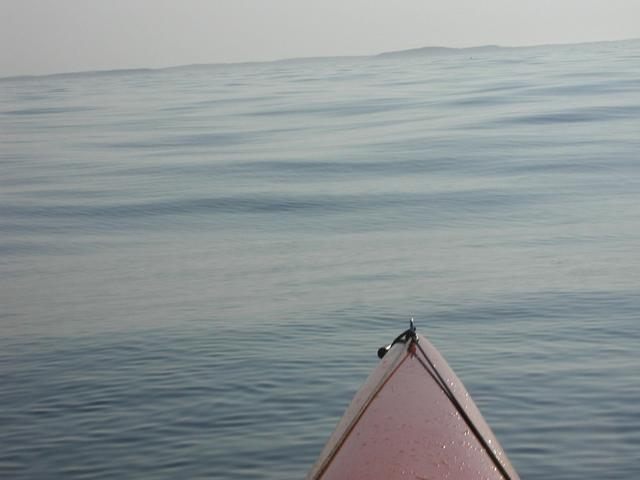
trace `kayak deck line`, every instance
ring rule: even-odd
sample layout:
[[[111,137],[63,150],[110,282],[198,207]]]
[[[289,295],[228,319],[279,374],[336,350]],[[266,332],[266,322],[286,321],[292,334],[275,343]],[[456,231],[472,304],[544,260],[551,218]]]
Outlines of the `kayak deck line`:
[[[334,438],[337,437],[329,451],[323,451],[320,457],[321,462],[317,463],[306,478],[308,480],[320,478],[338,452],[369,406],[378,394],[393,375],[409,357],[410,353],[407,350],[404,355],[395,357],[392,361],[392,367],[390,371],[380,379],[370,395],[363,400],[362,404],[357,407],[357,411],[354,415],[350,422],[341,429],[339,423],[326,446],[329,446]],[[351,405],[347,411],[351,410]]]
[[[460,403],[430,359],[426,352],[422,349],[416,337],[408,349],[413,350],[417,347],[425,358],[428,364],[426,364],[417,356],[418,360],[437,383],[455,407],[477,439],[481,444],[505,480],[513,480],[493,449],[467,414]]]
[[[413,326],[395,339],[392,344],[379,350],[380,362],[357,393],[333,432],[318,459],[307,476],[306,480],[361,479],[374,480],[447,478],[451,480],[467,480],[481,478],[491,480],[519,480],[518,476],[499,443],[461,382],[441,355],[425,337],[417,334]]]

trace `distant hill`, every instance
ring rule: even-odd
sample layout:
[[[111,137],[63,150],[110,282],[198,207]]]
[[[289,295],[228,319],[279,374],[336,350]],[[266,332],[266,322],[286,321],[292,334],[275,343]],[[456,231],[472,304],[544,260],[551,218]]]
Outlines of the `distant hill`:
[[[510,48],[508,47],[502,47],[495,45],[485,45],[487,46],[482,46],[463,48],[439,47],[432,47],[434,46],[397,51],[386,52],[376,55],[378,57],[398,57],[427,56],[464,55],[481,53],[495,51],[501,49]]]
[[[206,69],[229,66],[229,65],[246,66],[274,63],[291,63],[310,62],[326,60],[349,60],[377,58],[399,58],[426,57],[439,57],[451,55],[474,55],[499,51],[512,51],[518,49],[523,49],[557,47],[573,47],[581,45],[612,45],[633,42],[640,42],[640,38],[623,40],[603,41],[578,43],[535,45],[514,47],[493,45],[489,45],[461,48],[431,46],[397,51],[391,51],[373,55],[322,57],[287,58],[278,60],[254,61],[242,62],[181,65],[176,66],[153,68],[125,69],[87,71],[32,75],[24,75],[5,77],[0,77],[0,81],[9,81],[45,77],[52,77],[78,75],[114,75],[134,73],[149,73],[157,71],[164,71],[187,68],[192,69]]]

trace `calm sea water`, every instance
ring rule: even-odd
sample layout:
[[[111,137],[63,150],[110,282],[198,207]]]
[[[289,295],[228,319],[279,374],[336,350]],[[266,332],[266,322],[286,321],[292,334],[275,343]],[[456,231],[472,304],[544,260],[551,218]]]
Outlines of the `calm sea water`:
[[[376,349],[404,329],[412,316],[462,378],[524,479],[636,479],[640,470],[640,41],[504,50],[464,56],[337,59],[70,75],[0,80],[0,478],[136,478],[297,479],[304,476],[357,388],[376,363]]]

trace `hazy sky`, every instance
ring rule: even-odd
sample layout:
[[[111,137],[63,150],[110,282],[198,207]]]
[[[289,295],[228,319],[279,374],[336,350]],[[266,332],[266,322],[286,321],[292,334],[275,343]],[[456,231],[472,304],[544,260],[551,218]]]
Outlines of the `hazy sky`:
[[[346,55],[369,54],[431,45],[460,47],[486,44],[519,45],[592,41],[640,37],[640,0],[284,0],[0,0],[0,76],[118,68],[154,67],[185,64],[264,60],[303,56]]]

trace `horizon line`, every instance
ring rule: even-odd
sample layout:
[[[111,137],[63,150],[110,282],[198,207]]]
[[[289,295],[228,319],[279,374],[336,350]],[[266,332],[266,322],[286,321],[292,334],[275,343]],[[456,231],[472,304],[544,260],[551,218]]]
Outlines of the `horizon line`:
[[[222,62],[216,62],[181,64],[157,67],[143,67],[84,70],[50,73],[13,75],[0,77],[0,81],[54,77],[61,76],[119,73],[150,72],[193,67],[248,65],[303,61],[338,59],[354,59],[373,58],[432,49],[456,52],[468,50],[476,50],[485,48],[498,49],[521,49],[551,47],[566,47],[584,45],[608,43],[619,43],[633,41],[639,41],[640,37],[612,40],[597,40],[581,42],[557,43],[547,43],[517,46],[490,44],[462,47],[450,47],[434,45],[387,51],[372,54],[352,55],[338,55],[290,57],[267,60],[257,60]]]

